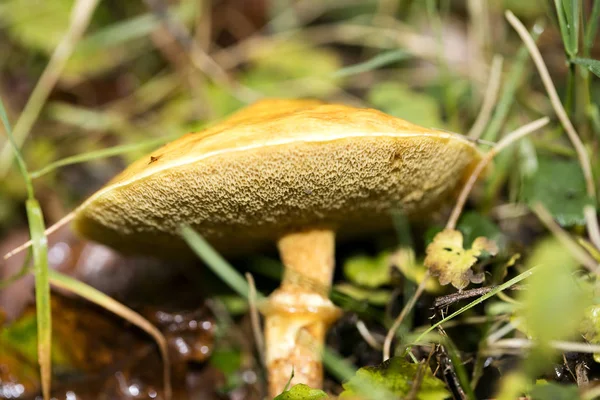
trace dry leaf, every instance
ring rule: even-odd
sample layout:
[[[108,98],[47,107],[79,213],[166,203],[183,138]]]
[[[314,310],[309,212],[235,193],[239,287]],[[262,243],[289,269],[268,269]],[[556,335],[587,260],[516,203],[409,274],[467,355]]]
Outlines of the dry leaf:
[[[437,276],[441,285],[446,285],[450,282],[456,288],[461,290],[468,286],[469,282],[478,283],[483,283],[484,273],[474,274],[471,268],[477,261],[477,258],[485,251],[493,256],[497,255],[498,249],[494,242],[484,237],[479,237],[475,239],[470,249],[463,249],[463,236],[461,232],[456,230],[444,230],[436,235],[431,244],[427,247],[426,256],[424,263],[433,276]]]

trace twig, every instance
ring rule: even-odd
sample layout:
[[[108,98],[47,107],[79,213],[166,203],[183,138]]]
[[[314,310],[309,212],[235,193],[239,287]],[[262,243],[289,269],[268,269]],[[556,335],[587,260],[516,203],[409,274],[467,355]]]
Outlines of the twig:
[[[381,350],[382,346],[377,340],[371,333],[368,329],[366,325],[363,321],[359,319],[356,323],[355,325],[357,329],[362,337],[373,349],[377,350]]]
[[[409,301],[405,306],[398,317],[397,317],[392,326],[388,332],[385,339],[383,347],[383,362],[390,358],[391,344],[396,332],[400,326],[402,322],[406,316],[412,309],[421,295],[425,288],[428,280],[430,276],[429,272],[427,272],[420,283],[417,289]]]
[[[495,55],[492,62],[492,66],[490,72],[489,80],[484,97],[483,103],[479,113],[474,123],[467,136],[471,139],[476,140],[480,138],[483,133],[486,126],[490,119],[496,101],[500,86],[503,61],[503,57],[499,55]]]
[[[587,194],[591,198],[596,202],[596,190],[589,156],[583,144],[569,118],[561,102],[543,59],[534,41],[518,18],[511,11],[506,11],[505,16],[509,22],[517,32],[527,47],[539,73],[548,94],[550,101],[570,140],[577,153],[582,170],[585,178]],[[595,213],[586,212],[585,215],[588,233],[593,244],[600,250],[600,233]]]
[[[248,282],[249,287],[248,298],[250,315],[252,330],[254,337],[261,364],[265,367],[265,346],[263,336],[261,330],[260,323],[260,319],[257,306],[257,295],[255,283],[252,274],[246,272],[245,276]]]
[[[75,211],[71,211],[71,212],[49,227],[44,231],[45,236],[47,237],[65,225],[69,222],[72,221],[75,215]],[[5,254],[3,257],[5,260],[15,255],[28,248],[32,245],[32,241],[30,240]]]
[[[544,206],[540,203],[537,203],[531,208],[540,220],[547,228],[580,263],[593,273],[599,274],[600,270],[600,265],[581,247],[555,222],[552,216]]]
[[[74,50],[75,46],[84,33],[99,0],[77,0],[72,9],[69,28],[54,51],[49,61],[26,104],[13,130],[13,135],[19,149],[25,141],[49,96],[56,84],[67,62]],[[4,177],[12,164],[13,156],[10,143],[6,143],[0,152],[0,177]]]
[[[553,348],[561,351],[585,353],[600,353],[600,345],[596,345],[587,343],[562,341],[551,341],[550,344]],[[508,339],[502,339],[490,344],[490,348],[505,349],[528,349],[535,346],[535,342],[531,340],[518,338],[512,338]]]
[[[529,134],[546,125],[549,121],[549,117],[544,117],[525,125],[514,131],[508,134],[497,143],[481,160],[477,165],[471,174],[468,180],[465,184],[457,200],[451,215],[446,225],[446,229],[455,229],[458,220],[470,192],[481,173],[493,158],[497,154],[512,143],[526,135]]]

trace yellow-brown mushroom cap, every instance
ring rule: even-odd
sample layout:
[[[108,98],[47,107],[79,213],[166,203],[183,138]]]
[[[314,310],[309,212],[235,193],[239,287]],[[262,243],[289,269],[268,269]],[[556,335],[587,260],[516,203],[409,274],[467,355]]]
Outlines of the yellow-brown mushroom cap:
[[[375,110],[327,104],[311,100],[264,100],[244,109],[218,125],[198,133],[188,134],[166,145],[134,163],[86,201],[76,211],[74,226],[84,236],[127,252],[161,253],[167,255],[186,248],[178,234],[180,224],[189,224],[221,251],[232,254],[270,242],[291,231],[316,227],[329,227],[342,234],[366,233],[390,222],[390,210],[398,209],[411,216],[429,212],[453,194],[481,157],[474,145],[459,135],[423,128]]]

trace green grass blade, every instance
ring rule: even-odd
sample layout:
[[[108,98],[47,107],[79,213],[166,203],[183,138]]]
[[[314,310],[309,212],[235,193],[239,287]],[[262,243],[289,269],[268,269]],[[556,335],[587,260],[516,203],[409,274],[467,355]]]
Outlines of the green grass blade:
[[[598,28],[600,21],[600,0],[595,0],[593,6],[587,25],[585,29],[584,44],[584,55],[589,55],[592,47],[593,47],[598,30]]]
[[[240,295],[248,300],[249,291],[249,287],[245,278],[230,264],[200,235],[192,228],[187,225],[182,225],[180,234],[197,256],[203,260],[211,270]],[[257,297],[259,300],[265,297],[257,291]]]
[[[0,291],[5,288],[9,286],[26,275],[31,272],[30,257],[31,252],[28,252],[26,259],[21,268],[18,272],[4,279],[0,280]]]
[[[535,267],[522,273],[508,281],[498,286],[489,292],[456,311],[433,325],[418,336],[414,343],[416,344],[420,342],[425,336],[444,323],[459,315],[486,300],[494,296],[498,293],[506,289],[531,276],[535,271]]]
[[[589,71],[593,73],[597,76],[600,77],[600,61],[592,59],[586,58],[577,57],[571,60],[571,62],[572,62],[579,65],[585,66]]]
[[[74,2],[73,7],[76,13],[71,14],[70,24],[66,32],[61,39],[27,101],[15,126],[12,146],[16,144],[19,149],[29,135],[43,108],[65,67],[74,49],[76,44],[83,35],[99,0],[79,0]],[[4,177],[12,164],[13,156],[8,145],[0,148],[0,177]],[[73,15],[78,15],[74,19]]]
[[[80,154],[62,159],[49,164],[39,170],[35,171],[30,174],[32,179],[36,179],[57,169],[65,166],[118,155],[133,151],[149,148],[152,148],[165,143],[180,136],[179,135],[166,136],[168,137],[157,138],[138,143],[116,146],[106,149]]]
[[[44,232],[45,228],[42,210],[34,196],[33,186],[24,160],[15,141],[9,120],[3,104],[0,98],[0,115],[11,147],[27,188],[28,197],[26,208],[32,244],[34,263],[36,309],[38,344],[38,361],[40,365],[40,372],[43,396],[45,400],[50,399],[51,381],[51,328],[50,289],[48,279],[48,268],[47,239]]]
[[[25,162],[20,152],[19,152],[17,144],[14,139],[11,126],[3,103],[0,98],[0,118],[6,131],[9,143],[12,147],[15,158],[26,185],[28,196],[29,198],[33,198],[33,188],[30,176],[29,176]]]
[[[28,199],[26,203],[26,207],[34,259],[36,309],[38,336],[38,357],[41,370],[42,393],[45,399],[50,399],[51,369],[51,331],[52,327],[50,303],[50,289],[48,277],[47,239],[44,233],[45,229],[43,215],[38,202],[34,199]]]
[[[575,34],[575,39],[573,39],[573,21],[573,7],[572,5],[573,1],[569,0],[554,0],[557,15],[562,39],[566,52],[570,57],[574,57],[576,53],[577,44],[572,41],[577,40],[577,34]],[[579,0],[575,0],[576,4]]]
[[[367,61],[349,66],[338,70],[333,75],[334,78],[346,77],[370,71],[378,69],[389,64],[407,59],[411,57],[410,53],[409,53],[404,50],[399,49],[384,52],[375,56]]]
[[[481,138],[488,141],[496,141],[503,125],[516,98],[516,92],[520,86],[520,83],[524,73],[526,64],[529,59],[529,54],[525,45],[521,45],[517,53],[516,59],[509,70],[507,78],[503,86],[502,92],[491,120],[485,132]],[[536,23],[530,32],[533,39],[536,41],[544,30],[541,24]]]
[[[569,54],[573,57],[577,55],[578,51],[579,33],[580,17],[579,13],[580,7],[580,0],[563,0],[563,6],[565,13],[568,26],[569,34],[569,47],[570,49]]]
[[[165,397],[171,398],[172,394],[171,382],[170,365],[167,343],[166,339],[159,330],[141,315],[96,289],[82,282],[53,270],[49,270],[49,278],[53,285],[65,289],[82,297],[125,319],[146,332],[156,341],[163,360],[164,368],[163,373]]]

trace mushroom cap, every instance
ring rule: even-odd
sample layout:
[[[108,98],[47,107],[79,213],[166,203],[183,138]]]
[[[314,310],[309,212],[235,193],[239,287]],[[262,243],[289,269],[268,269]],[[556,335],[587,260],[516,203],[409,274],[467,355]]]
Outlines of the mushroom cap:
[[[364,234],[390,225],[390,210],[400,210],[409,217],[425,216],[454,194],[482,156],[476,147],[460,135],[423,128],[375,110],[328,104],[313,100],[270,100],[261,101],[234,114],[223,122],[201,132],[187,134],[135,162],[88,199],[75,212],[74,227],[81,235],[125,252],[141,252],[168,256],[181,255],[187,247],[178,234],[181,224],[189,224],[225,255],[239,254],[270,243],[289,232],[313,228],[331,228],[343,237]]]

